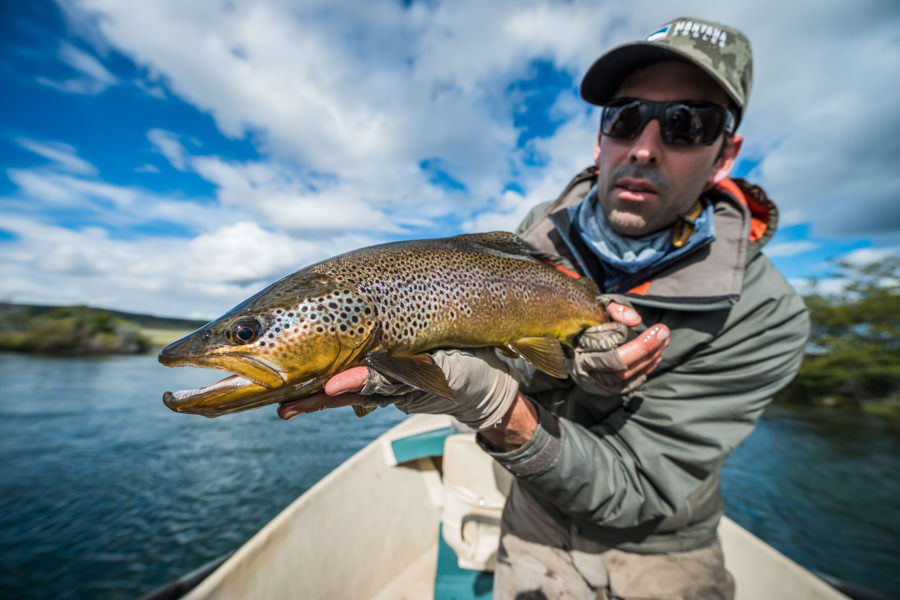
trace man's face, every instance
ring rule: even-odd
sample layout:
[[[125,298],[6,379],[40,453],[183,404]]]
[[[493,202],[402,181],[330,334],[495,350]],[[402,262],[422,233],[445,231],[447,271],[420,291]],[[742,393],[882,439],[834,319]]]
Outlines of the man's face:
[[[703,191],[727,176],[740,147],[742,136],[732,136],[721,156],[722,137],[707,146],[675,146],[666,144],[661,140],[659,121],[653,118],[635,140],[623,140],[600,136],[596,161],[599,172],[598,187],[598,201],[611,227],[620,235],[636,237],[654,232],[673,224],[679,215],[687,213]],[[633,72],[621,85],[615,96],[658,101],[691,100],[713,102],[724,107],[729,106],[726,94],[711,78],[698,68],[684,62],[666,61]]]

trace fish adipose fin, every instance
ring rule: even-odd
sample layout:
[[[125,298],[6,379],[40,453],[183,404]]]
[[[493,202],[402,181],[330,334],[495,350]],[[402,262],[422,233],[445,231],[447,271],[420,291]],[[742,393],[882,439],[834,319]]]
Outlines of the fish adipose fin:
[[[375,410],[375,407],[357,405],[353,405],[352,407],[356,416],[361,418],[364,417]]]
[[[527,337],[511,341],[507,344],[510,349],[530,363],[536,368],[554,377],[561,379],[566,379],[568,375],[564,353],[560,343],[555,337]]]
[[[453,393],[449,387],[444,373],[428,354],[408,355],[393,355],[386,351],[379,351],[366,356],[365,361],[367,366],[392,379],[406,384],[421,390],[433,393],[453,401],[455,400]]]

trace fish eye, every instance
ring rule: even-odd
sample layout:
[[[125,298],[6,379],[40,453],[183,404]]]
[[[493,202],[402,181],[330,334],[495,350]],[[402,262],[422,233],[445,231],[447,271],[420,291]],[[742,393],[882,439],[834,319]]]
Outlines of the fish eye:
[[[240,321],[234,324],[231,330],[231,336],[233,341],[238,344],[247,344],[253,342],[259,337],[260,328],[260,323],[255,320],[246,320],[244,321]]]

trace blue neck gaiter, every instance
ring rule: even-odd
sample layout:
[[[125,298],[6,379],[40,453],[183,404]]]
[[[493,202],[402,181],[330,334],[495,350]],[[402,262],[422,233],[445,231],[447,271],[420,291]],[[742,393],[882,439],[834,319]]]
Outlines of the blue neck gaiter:
[[[706,245],[715,239],[713,203],[702,197],[703,210],[695,221],[693,234],[681,248],[673,246],[671,227],[640,237],[629,237],[621,236],[611,229],[597,200],[597,190],[595,186],[581,202],[568,208],[570,217],[582,239],[603,263],[607,272],[605,288],[612,288],[625,279],[642,271],[657,272],[663,267],[689,252]]]

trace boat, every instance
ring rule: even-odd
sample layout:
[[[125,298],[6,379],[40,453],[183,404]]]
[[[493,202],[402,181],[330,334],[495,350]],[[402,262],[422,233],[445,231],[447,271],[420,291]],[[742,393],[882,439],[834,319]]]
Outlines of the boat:
[[[499,536],[499,520],[511,476],[475,445],[475,435],[444,415],[413,415],[376,439],[300,496],[231,555],[144,597],[148,599],[225,600],[304,598],[312,599],[431,600],[491,599],[492,573]],[[735,578],[737,600],[770,600],[775,598],[836,600],[850,598],[818,576],[800,566],[729,519],[722,518],[719,531],[727,568]]]

